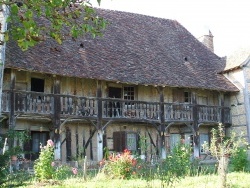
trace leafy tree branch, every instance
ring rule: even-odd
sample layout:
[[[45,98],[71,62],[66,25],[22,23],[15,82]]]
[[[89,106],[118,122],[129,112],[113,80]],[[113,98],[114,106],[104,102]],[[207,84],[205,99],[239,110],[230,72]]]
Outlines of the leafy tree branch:
[[[91,4],[88,0],[76,1],[78,0],[22,0],[16,1],[8,0],[2,1],[1,0],[0,5],[6,6],[8,11],[8,15],[7,22],[9,26],[7,31],[4,33],[6,42],[9,38],[9,36],[16,41],[21,49],[26,50],[40,42],[51,38],[55,40],[60,44],[67,38],[71,37],[73,39],[77,38],[87,33],[89,33],[94,37],[102,35],[102,30],[106,28],[107,22],[102,18],[97,15],[94,9]],[[96,1],[100,4],[100,0]]]

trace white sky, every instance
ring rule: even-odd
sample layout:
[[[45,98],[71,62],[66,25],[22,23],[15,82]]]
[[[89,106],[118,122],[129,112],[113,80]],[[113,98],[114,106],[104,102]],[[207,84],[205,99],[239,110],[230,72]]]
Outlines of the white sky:
[[[220,56],[230,55],[234,51],[241,47],[250,46],[250,0],[101,0],[101,4],[100,8],[110,9],[138,13],[158,17],[176,20],[180,23],[197,38],[204,34],[207,34],[210,29],[214,37],[214,43],[215,53]],[[91,0],[93,6],[99,7],[96,0]]]

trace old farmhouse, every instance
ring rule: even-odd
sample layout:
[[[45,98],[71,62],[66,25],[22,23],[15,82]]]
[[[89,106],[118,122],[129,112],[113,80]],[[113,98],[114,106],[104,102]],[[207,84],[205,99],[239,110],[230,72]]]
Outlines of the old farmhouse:
[[[29,143],[23,144],[26,158],[33,160],[38,158],[40,143],[44,144],[50,137],[56,141],[56,159],[64,161],[70,160],[87,155],[89,160],[100,161],[106,152],[120,152],[126,148],[137,154],[141,155],[148,160],[153,160],[157,155],[164,158],[174,145],[182,140],[193,148],[194,156],[202,156],[204,152],[201,146],[205,141],[209,142],[211,129],[221,122],[227,126],[231,126],[230,98],[240,90],[222,73],[225,67],[225,60],[219,57],[198,40],[177,21],[152,17],[143,15],[116,11],[97,9],[98,14],[108,20],[109,24],[102,37],[94,39],[88,36],[74,40],[67,40],[61,46],[50,40],[41,43],[33,48],[22,52],[14,42],[8,42],[6,48],[6,57],[3,83],[1,132],[11,127],[18,131],[28,130],[32,139]]]

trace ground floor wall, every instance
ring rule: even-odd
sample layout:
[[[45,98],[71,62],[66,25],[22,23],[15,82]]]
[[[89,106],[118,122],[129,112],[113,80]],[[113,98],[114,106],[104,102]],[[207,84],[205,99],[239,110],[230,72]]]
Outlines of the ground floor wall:
[[[147,124],[129,123],[110,123],[103,131],[103,138],[100,138],[94,126],[88,123],[66,123],[64,129],[61,133],[61,158],[63,162],[69,159],[69,158],[74,159],[85,157],[82,155],[86,155],[88,159],[96,161],[97,160],[98,142],[103,142],[103,157],[107,156],[112,153],[121,152],[125,149],[132,150],[133,155],[144,155],[146,159],[152,157],[157,154],[157,150],[159,143],[159,137],[156,128],[151,125]],[[72,156],[67,156],[70,154]]]
[[[109,154],[121,152],[125,149],[129,149],[133,154],[148,161],[156,160],[156,158],[160,156],[161,138],[159,134],[157,125],[153,125],[148,123],[124,122],[112,122],[108,124],[102,132],[102,136],[98,133],[92,123],[83,120],[78,122],[64,122],[60,129],[60,134],[59,145],[56,145],[55,152],[55,159],[60,160],[64,162],[69,161],[74,161],[82,159],[86,156],[88,160],[94,161],[98,161],[98,143],[102,142],[103,157],[107,157]],[[45,145],[47,140],[52,138],[54,133],[52,122],[46,119],[40,120],[31,120],[17,119],[16,122],[15,130],[19,131],[28,130],[32,140],[28,143],[22,143],[25,152],[31,151],[31,155],[25,155],[26,159],[34,160],[38,157],[39,153],[40,144]],[[190,146],[191,148],[194,147],[194,133],[191,125],[187,126],[186,124],[173,124],[166,131],[164,138],[165,148],[168,155],[175,145],[182,142]],[[199,140],[199,156],[205,156],[206,154],[202,146],[206,142],[210,143],[211,129],[217,125],[201,125],[198,130]],[[8,131],[8,126],[1,126],[1,133]],[[21,143],[16,142],[16,145]]]

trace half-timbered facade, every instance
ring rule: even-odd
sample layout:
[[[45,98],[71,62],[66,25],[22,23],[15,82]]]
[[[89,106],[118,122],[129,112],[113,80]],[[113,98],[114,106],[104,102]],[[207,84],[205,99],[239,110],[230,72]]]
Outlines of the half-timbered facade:
[[[53,138],[56,142],[56,158],[64,161],[87,155],[89,159],[97,161],[101,159],[106,152],[120,152],[126,148],[137,154],[145,156],[147,160],[152,160],[157,156],[165,157],[175,144],[182,141],[193,146],[194,156],[201,156],[204,152],[201,145],[210,139],[210,130],[221,122],[229,126],[231,125],[230,106],[229,98],[231,93],[239,91],[225,76],[218,73],[225,68],[225,62],[192,36],[187,30],[176,21],[123,12],[104,10],[97,10],[98,14],[109,21],[109,25],[102,38],[92,39],[88,36],[75,40],[66,40],[61,46],[51,41],[46,41],[24,52],[19,49],[15,43],[10,41],[7,46],[2,101],[2,112],[3,116],[1,129],[13,128],[18,131],[29,130],[32,139],[30,143],[24,143],[24,150],[27,158],[34,159],[38,157],[40,143],[44,143],[49,138]]]

